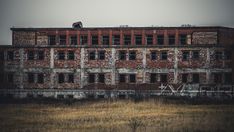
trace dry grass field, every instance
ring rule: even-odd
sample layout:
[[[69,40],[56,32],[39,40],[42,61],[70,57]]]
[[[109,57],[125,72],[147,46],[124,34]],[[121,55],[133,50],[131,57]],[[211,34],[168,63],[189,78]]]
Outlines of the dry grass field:
[[[234,105],[201,105],[179,104],[166,104],[161,100],[149,100],[136,103],[129,100],[120,100],[118,101],[98,101],[76,102],[71,105],[61,104],[40,104],[36,103],[16,104],[0,104],[0,132],[11,131],[29,131],[27,132],[36,131],[49,131],[47,132],[57,131],[61,132],[68,131],[84,132],[89,131],[96,132],[123,132],[127,131],[132,132],[142,132],[147,131],[151,132],[162,131],[213,131],[234,131]]]

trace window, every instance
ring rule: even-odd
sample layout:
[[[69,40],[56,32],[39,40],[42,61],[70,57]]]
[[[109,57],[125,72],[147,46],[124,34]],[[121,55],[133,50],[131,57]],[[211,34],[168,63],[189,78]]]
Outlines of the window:
[[[147,45],[152,45],[153,43],[153,35],[147,35],[146,37],[146,41]]]
[[[169,35],[169,45],[174,45],[175,43],[175,35]]]
[[[183,56],[182,60],[185,61],[189,60],[189,51],[183,51],[182,56]]]
[[[14,52],[12,51],[8,51],[7,54],[7,60],[13,60],[14,58]]]
[[[88,77],[89,82],[90,83],[94,83],[95,81],[95,74],[89,74],[89,77],[88,75],[89,78]]]
[[[55,45],[56,43],[56,36],[54,35],[49,35],[48,37],[48,41],[49,45]]]
[[[230,73],[225,73],[224,75],[224,79],[225,83],[229,83],[227,84],[232,83],[232,74]]]
[[[75,51],[69,51],[68,54],[68,60],[74,60],[75,57],[74,52]]]
[[[102,36],[102,41],[103,45],[109,45],[109,36]]]
[[[135,83],[136,81],[136,75],[134,74],[130,74],[129,77],[129,82],[131,83]]]
[[[28,60],[34,60],[34,51],[28,51]]]
[[[216,51],[215,54],[215,59],[217,60],[221,60],[222,58],[222,52],[220,51]]]
[[[74,74],[68,74],[68,83],[74,83]]]
[[[90,51],[89,54],[89,60],[95,60],[95,51]]]
[[[182,83],[187,83],[188,81],[188,74],[182,74]]]
[[[38,51],[38,60],[44,60],[44,51]]]
[[[142,36],[140,35],[135,35],[135,44],[137,45],[141,45],[142,43]]]
[[[232,56],[232,52],[230,51],[224,51],[224,58],[227,60],[231,60]]]
[[[34,83],[34,74],[32,73],[28,73],[28,83]]]
[[[80,43],[81,45],[85,45],[88,44],[88,39],[87,35],[81,35],[80,38]]]
[[[136,60],[136,52],[134,51],[130,51],[129,54],[129,60]]]
[[[114,45],[120,45],[120,35],[114,35],[112,39]]]
[[[167,52],[165,51],[163,52],[161,52],[161,60],[167,60]]]
[[[157,41],[158,45],[163,45],[164,43],[164,35],[158,35],[157,37]]]
[[[214,83],[221,83],[222,81],[222,74],[220,73],[214,73]]]
[[[131,43],[131,35],[124,35],[124,45],[130,45]]]
[[[98,82],[101,83],[105,83],[105,75],[103,74],[98,74]]]
[[[58,83],[64,83],[65,77],[63,73],[59,73],[58,76]]]
[[[193,51],[192,54],[192,58],[195,59],[199,59],[199,51]]]
[[[4,51],[1,51],[0,54],[0,60],[3,61],[4,59]]]
[[[157,82],[156,75],[155,73],[151,73],[150,76],[150,83],[156,83]]]
[[[59,51],[58,54],[58,60],[65,60],[65,53],[63,51]]]
[[[66,45],[66,35],[60,35],[59,37],[59,41],[60,43],[58,44],[62,45]]]
[[[119,82],[121,83],[125,83],[126,81],[126,79],[125,74],[119,74]]]
[[[7,76],[7,82],[9,83],[13,83],[13,73],[8,73]]]
[[[180,44],[183,45],[187,44],[186,40],[187,42],[187,36],[185,35],[180,35],[179,39],[180,37]]]
[[[119,51],[119,60],[125,60],[126,58],[126,52],[124,51]]]
[[[195,83],[199,83],[199,74],[192,74],[192,82]]]
[[[4,82],[4,73],[0,73],[0,81],[1,83]]]
[[[38,73],[38,81],[37,82],[42,84],[43,82],[44,84],[44,76],[41,72],[39,75]]]
[[[99,36],[96,35],[92,36],[92,45],[98,45],[98,37]]]
[[[167,75],[165,74],[161,74],[160,77],[161,83],[167,83]]]
[[[156,51],[151,51],[151,60],[156,60],[157,58],[157,56]]]
[[[73,45],[77,45],[77,36],[70,36],[70,44]]]
[[[105,51],[99,51],[98,54],[99,60],[105,60]]]

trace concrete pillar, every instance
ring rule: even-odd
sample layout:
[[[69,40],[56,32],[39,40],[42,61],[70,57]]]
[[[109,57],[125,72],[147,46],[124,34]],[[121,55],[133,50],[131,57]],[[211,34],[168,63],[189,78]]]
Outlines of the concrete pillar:
[[[174,84],[178,83],[178,48],[175,48],[174,51],[174,79],[173,83],[176,83]]]
[[[83,88],[85,79],[84,74],[84,61],[85,53],[84,48],[81,48],[80,55],[80,88]]]
[[[143,68],[142,66],[143,70],[142,68],[143,79],[143,83],[146,83],[146,74],[145,69],[146,71],[146,64],[147,66],[146,62],[147,64],[146,59],[146,49],[145,47],[142,51],[143,59],[142,60],[142,64]]]
[[[20,61],[20,62],[19,77],[20,75],[19,80],[20,86],[19,84],[20,89],[23,89],[24,85],[23,87],[24,72],[23,73],[24,65],[24,49],[22,48],[19,49]]]
[[[54,88],[55,80],[54,82],[55,77],[54,66],[54,48],[50,48],[50,67],[51,71],[50,76],[50,88]]]
[[[112,70],[111,75],[111,84],[114,85],[115,85],[115,81],[116,79],[115,78],[116,74],[116,70],[115,66],[116,58],[115,59],[116,50],[117,49],[113,48],[111,50],[111,54],[112,52],[110,63],[111,61],[111,66]]]
[[[206,50],[206,57],[207,55],[206,60],[206,67],[205,65],[206,69],[206,83],[210,83],[210,76],[211,76],[209,68],[210,67],[209,63],[210,65],[210,50],[208,47]]]

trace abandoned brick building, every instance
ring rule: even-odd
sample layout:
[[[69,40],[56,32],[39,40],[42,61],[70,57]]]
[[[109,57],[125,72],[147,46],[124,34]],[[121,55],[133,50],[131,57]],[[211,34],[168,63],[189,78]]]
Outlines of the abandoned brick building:
[[[233,71],[234,65],[232,62],[234,56],[233,52],[234,40],[234,29],[226,27],[110,27],[84,28],[81,23],[75,23],[72,28],[11,28],[12,32],[12,45],[4,45],[0,46],[0,74],[1,94],[14,94],[14,96],[24,97],[31,93],[34,96],[57,96],[61,95],[79,97],[90,91],[97,91],[101,95],[103,91],[110,90],[117,90],[119,95],[122,92],[130,93],[137,89],[143,90],[151,90],[152,93],[159,94],[169,90],[171,94],[188,91],[202,92],[200,90],[223,91],[227,91],[233,93],[233,87],[234,75]]]

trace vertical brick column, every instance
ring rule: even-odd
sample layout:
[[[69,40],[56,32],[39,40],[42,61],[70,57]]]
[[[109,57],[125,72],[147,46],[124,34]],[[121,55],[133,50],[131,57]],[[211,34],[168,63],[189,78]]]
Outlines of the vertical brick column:
[[[88,45],[91,46],[91,33],[92,32],[88,31]]]
[[[54,48],[50,48],[50,88],[54,88],[55,81],[55,77],[54,64]]]
[[[66,45],[69,45],[69,31],[67,29],[66,34]]]
[[[142,50],[143,60],[142,58],[142,63],[143,67],[141,68],[143,68],[142,72],[143,76],[142,74],[143,77],[143,79],[142,83],[146,83],[146,64],[147,66],[146,62],[147,64],[146,57],[146,48],[143,48]]]
[[[206,70],[206,83],[210,83],[211,82],[210,77],[211,76],[210,71],[210,64],[209,66],[210,62],[210,49],[208,48],[206,48],[206,66],[205,64]]]
[[[146,45],[146,40],[145,42],[146,35],[145,34],[145,30],[142,30],[142,45]]]
[[[84,63],[85,53],[84,48],[79,49],[81,50],[80,53],[80,88],[84,88],[83,87],[85,84],[85,79],[86,81],[84,69],[85,68],[84,65],[85,67]]]
[[[20,82],[19,86],[22,90],[24,88],[23,83],[24,85],[23,81],[24,75],[23,68],[24,70],[24,49],[22,48],[19,49],[20,61],[20,68],[18,72],[19,72],[19,84]]]
[[[98,45],[102,45],[102,34],[101,30],[98,30]]]
[[[77,45],[81,45],[80,42],[80,31],[77,31]]]
[[[168,37],[167,30],[164,30],[164,45],[168,45],[169,41],[168,43]]]
[[[115,82],[116,78],[115,80],[116,74],[116,70],[115,65],[116,59],[115,54],[116,56],[116,50],[117,49],[113,48],[111,50],[111,61],[110,59],[111,63],[111,69],[112,67],[111,74],[111,84],[114,85],[115,85]]]
[[[110,30],[109,33],[109,45],[112,45],[112,30]]]
[[[134,30],[131,30],[131,45],[135,45],[134,32]]]
[[[174,78],[173,83],[176,83],[174,84],[178,83],[178,48],[174,48]]]
[[[156,45],[157,43],[157,41],[156,30],[153,30],[153,45]]]
[[[176,29],[175,40],[175,45],[179,45],[179,33],[178,29]]]
[[[124,40],[123,32],[124,31],[120,30],[120,45],[124,45],[124,41],[123,38]]]
[[[55,42],[56,40],[56,45],[59,45],[59,38],[58,31],[56,29],[56,33],[55,40],[56,38]]]

